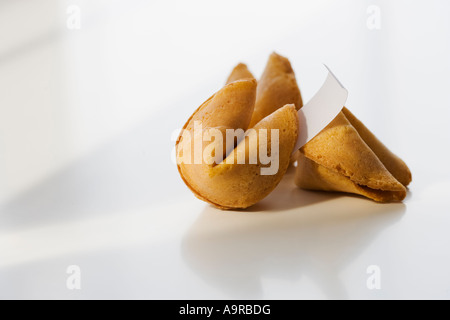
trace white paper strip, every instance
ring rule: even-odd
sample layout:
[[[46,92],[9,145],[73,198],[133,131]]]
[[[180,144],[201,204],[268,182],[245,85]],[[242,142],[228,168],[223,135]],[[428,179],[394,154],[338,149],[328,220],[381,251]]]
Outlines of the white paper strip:
[[[299,134],[297,142],[294,149],[295,152],[312,139],[334,119],[342,109],[346,102],[348,96],[348,92],[334,75],[329,68],[325,65],[329,72],[324,84],[308,103],[303,106],[298,112],[299,122]]]

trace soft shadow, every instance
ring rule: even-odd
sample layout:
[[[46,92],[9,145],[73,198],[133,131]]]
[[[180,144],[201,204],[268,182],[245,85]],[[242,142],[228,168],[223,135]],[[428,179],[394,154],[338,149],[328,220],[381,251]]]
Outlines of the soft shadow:
[[[294,182],[295,170],[295,166],[290,166],[282,180],[273,192],[261,201],[249,208],[245,209],[246,212],[257,212],[261,211],[268,212],[278,212],[312,205],[318,203],[332,200],[342,196],[340,193],[320,192],[308,191],[297,188]]]
[[[348,197],[342,197],[326,202],[315,202],[296,210],[285,211],[279,214],[263,214],[221,211],[208,206],[185,236],[182,246],[182,255],[189,266],[203,279],[209,284],[222,290],[234,298],[262,298],[261,280],[266,277],[282,279],[294,282],[299,280],[303,274],[316,283],[329,299],[344,299],[349,297],[345,286],[340,279],[340,272],[373,241],[379,233],[398,221],[405,211],[405,205],[401,203],[389,204],[380,204],[364,199]],[[318,195],[319,198],[326,195]]]

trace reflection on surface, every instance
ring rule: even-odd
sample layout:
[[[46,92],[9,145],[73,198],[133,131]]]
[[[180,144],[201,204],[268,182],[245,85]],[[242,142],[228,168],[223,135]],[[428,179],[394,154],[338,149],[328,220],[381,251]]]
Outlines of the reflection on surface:
[[[210,206],[206,207],[203,213],[185,236],[182,247],[183,256],[190,267],[207,282],[238,298],[257,298],[263,296],[261,281],[265,276],[290,281],[298,280],[303,276],[307,276],[319,286],[328,298],[344,298],[348,297],[345,285],[340,279],[340,273],[357,255],[361,253],[382,230],[398,221],[405,211],[405,205],[401,203],[391,204],[379,204],[361,198],[322,193],[315,193],[294,189],[292,172],[289,172],[278,188],[265,200],[260,204],[261,210],[270,210],[281,204],[285,204],[282,212],[274,213],[264,211],[257,213],[220,211]]]

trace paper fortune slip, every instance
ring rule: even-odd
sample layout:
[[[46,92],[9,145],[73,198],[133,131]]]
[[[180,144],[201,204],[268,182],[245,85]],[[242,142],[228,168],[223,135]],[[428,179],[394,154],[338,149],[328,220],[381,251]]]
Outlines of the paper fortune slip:
[[[329,72],[325,81],[322,86],[309,102],[304,105],[298,112],[299,123],[298,138],[295,146],[293,150],[295,152],[311,140],[321,131],[337,116],[344,106],[348,96],[348,92],[342,85],[329,68],[325,65]]]

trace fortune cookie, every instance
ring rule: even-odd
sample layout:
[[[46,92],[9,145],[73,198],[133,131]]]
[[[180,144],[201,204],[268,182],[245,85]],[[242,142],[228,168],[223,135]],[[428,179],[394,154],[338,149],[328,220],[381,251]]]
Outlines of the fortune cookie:
[[[226,84],[239,80],[251,79],[255,79],[251,72],[250,72],[245,64],[241,63],[239,63],[232,71],[228,78],[226,82]]]
[[[260,120],[286,104],[294,104],[297,111],[303,106],[301,94],[298,86],[294,72],[288,59],[276,53],[272,53],[269,57],[264,71],[258,83],[256,97],[255,110],[251,119],[250,128]],[[235,80],[250,79],[255,78],[244,63],[239,63],[232,71],[227,81],[227,84]],[[297,160],[295,152],[291,157],[291,164]]]
[[[403,161],[386,148],[345,106],[335,119],[315,137],[300,149],[297,153],[297,166],[295,180],[297,186],[304,189],[345,192],[361,195],[379,202],[402,201],[406,195],[406,187],[411,181],[411,172]]]
[[[287,104],[294,104],[297,111],[302,105],[302,100],[300,91],[298,87],[294,72],[288,59],[273,52],[269,58],[264,71],[258,83],[256,97],[255,108],[249,126],[251,128],[262,119],[280,108]],[[238,65],[232,73],[233,78],[238,76],[243,77],[248,77],[251,73],[247,73],[243,67]],[[240,71],[236,71],[237,67]]]
[[[176,144],[177,164],[178,170],[184,182],[198,198],[222,209],[247,208],[267,196],[278,184],[285,173],[289,164],[291,154],[297,138],[298,120],[295,106],[291,104],[283,106],[257,123],[252,129],[247,131],[255,108],[256,90],[256,81],[248,70],[245,65],[238,65],[233,71],[228,81],[244,78],[227,84],[199,107],[185,124]],[[229,144],[228,139],[223,149],[208,149],[211,145],[204,141],[204,136],[211,136],[211,132],[221,132],[219,136],[215,135],[212,144],[228,135],[227,129],[241,129],[246,132],[244,136]],[[261,160],[259,152],[264,141],[267,153],[278,158],[277,169],[273,174],[264,175],[262,169],[267,169],[270,165]],[[195,145],[201,146],[202,151],[206,158],[215,161],[206,161],[204,156],[200,163],[183,161],[189,150],[195,149]],[[278,148],[272,149],[272,132],[275,128],[278,133]],[[252,163],[250,159],[255,149],[258,155],[256,161]],[[195,133],[195,128],[200,125],[203,129],[201,133]],[[244,159],[243,163],[239,163],[239,159]]]

